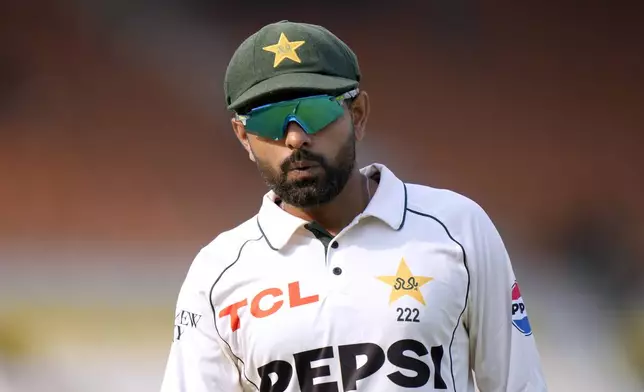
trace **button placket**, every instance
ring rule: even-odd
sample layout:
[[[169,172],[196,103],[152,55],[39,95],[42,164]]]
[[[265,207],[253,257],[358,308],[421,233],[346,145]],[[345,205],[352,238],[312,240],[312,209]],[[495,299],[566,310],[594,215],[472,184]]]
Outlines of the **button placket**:
[[[325,259],[327,268],[330,268],[330,272],[332,273],[331,279],[336,279],[344,273],[344,272],[339,263],[334,264],[332,258],[340,247],[340,242],[339,238],[348,230],[353,226],[355,226],[360,219],[355,218],[353,222],[341,231],[334,237],[324,230],[319,228],[316,223],[310,223],[305,227],[316,236],[325,247]]]
[[[340,276],[341,276],[343,272],[342,268],[337,264],[339,263],[334,263],[333,258],[334,255],[337,261],[337,250],[340,246],[339,242],[336,235],[336,237],[332,239],[328,247],[327,252],[327,264],[331,270],[332,275],[330,279],[335,279]]]
[[[345,272],[341,261],[338,261],[338,257],[337,253],[341,247],[340,243],[347,239],[345,236],[346,232],[356,225],[359,219],[355,218],[354,221],[338,233],[331,241],[327,249],[326,260],[327,265],[330,269],[331,275],[331,282],[341,282],[340,278]],[[335,258],[335,263],[332,257],[333,255]]]

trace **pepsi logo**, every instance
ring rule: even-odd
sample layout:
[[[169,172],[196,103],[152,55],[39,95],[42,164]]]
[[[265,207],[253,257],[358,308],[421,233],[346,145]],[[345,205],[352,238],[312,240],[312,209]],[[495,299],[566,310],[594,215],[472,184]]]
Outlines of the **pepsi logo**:
[[[512,287],[511,295],[512,301],[512,322],[514,326],[519,331],[526,336],[532,335],[532,329],[529,321],[525,304],[520,292],[519,285],[515,282]]]

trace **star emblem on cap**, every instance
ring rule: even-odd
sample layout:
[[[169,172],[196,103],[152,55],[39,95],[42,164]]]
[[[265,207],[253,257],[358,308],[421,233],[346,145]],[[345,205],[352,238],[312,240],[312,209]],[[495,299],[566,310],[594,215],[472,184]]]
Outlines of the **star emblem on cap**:
[[[301,63],[301,60],[296,52],[298,48],[305,44],[305,41],[289,41],[286,35],[282,32],[279,39],[278,43],[264,47],[263,48],[264,51],[270,52],[275,54],[274,63],[273,67],[276,68],[284,59],[289,59],[297,63]]]
[[[413,298],[425,306],[426,304],[422,294],[419,289],[421,287],[432,280],[432,277],[420,276],[413,275],[409,267],[403,258],[400,262],[395,276],[380,276],[376,278],[392,287],[389,304],[406,295]]]

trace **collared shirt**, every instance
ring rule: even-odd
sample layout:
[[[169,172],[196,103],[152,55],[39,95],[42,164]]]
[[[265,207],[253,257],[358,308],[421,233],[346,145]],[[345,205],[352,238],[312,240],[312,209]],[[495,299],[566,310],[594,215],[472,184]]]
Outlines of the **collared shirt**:
[[[275,203],[276,196],[270,192],[264,196],[259,214],[237,227],[224,233],[200,251],[190,268],[179,295],[175,317],[174,338],[162,387],[162,392],[317,391],[445,391],[474,392],[476,383],[481,392],[547,390],[527,313],[504,243],[486,213],[473,201],[452,191],[404,183],[382,164],[372,164],[361,171],[380,183],[367,208],[334,237],[316,224],[288,214]]]

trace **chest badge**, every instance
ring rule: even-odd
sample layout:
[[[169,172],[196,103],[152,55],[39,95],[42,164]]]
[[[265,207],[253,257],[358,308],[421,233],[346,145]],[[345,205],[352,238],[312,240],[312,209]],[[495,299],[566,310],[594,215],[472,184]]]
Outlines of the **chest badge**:
[[[432,280],[432,277],[412,275],[413,274],[403,258],[400,262],[395,276],[380,276],[376,278],[385,283],[391,287],[391,291],[389,303],[390,305],[398,299],[404,296],[410,296],[422,304],[426,305],[423,295],[419,289],[424,285]]]

